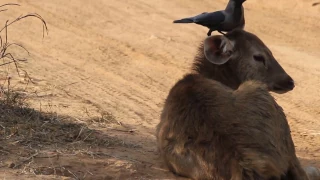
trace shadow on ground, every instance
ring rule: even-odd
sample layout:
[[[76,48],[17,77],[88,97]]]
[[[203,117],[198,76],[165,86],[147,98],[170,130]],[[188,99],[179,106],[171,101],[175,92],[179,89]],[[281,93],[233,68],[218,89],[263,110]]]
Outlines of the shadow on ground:
[[[76,123],[74,118],[51,113],[43,113],[30,108],[13,106],[8,105],[2,102],[0,106],[0,169],[15,172],[17,177],[21,175],[28,175],[32,180],[32,176],[49,177],[53,176],[60,179],[64,178],[75,179],[176,179],[178,178],[166,170],[158,156],[155,146],[155,138],[149,135],[144,135],[130,131],[124,131],[119,136],[119,131],[115,137],[113,131],[90,128],[85,124],[81,123]],[[114,118],[110,114],[100,119],[91,119],[88,121],[107,123],[116,123]],[[299,158],[301,162],[304,166],[316,166],[320,163],[318,159],[309,159]],[[145,146],[149,143],[149,147]]]
[[[44,113],[25,107],[19,107],[6,105],[3,101],[0,105],[0,168],[10,171],[14,170],[17,175],[54,175],[57,177],[68,177],[72,179],[171,179],[176,178],[164,168],[157,154],[155,147],[145,148],[143,142],[154,141],[151,137],[145,136],[141,136],[130,131],[124,132],[119,136],[112,136],[112,132],[93,129],[82,123],[76,123],[72,117],[62,116],[55,114]],[[113,119],[109,117],[106,122],[112,123]],[[92,121],[97,121],[97,119],[92,119]]]

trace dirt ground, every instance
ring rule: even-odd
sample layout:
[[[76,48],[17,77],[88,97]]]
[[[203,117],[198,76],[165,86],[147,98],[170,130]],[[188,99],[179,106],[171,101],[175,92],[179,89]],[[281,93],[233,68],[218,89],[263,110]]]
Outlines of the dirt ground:
[[[8,11],[1,12],[0,22],[31,12],[39,13],[48,23],[49,33],[43,40],[41,24],[37,19],[27,19],[12,26],[8,33],[11,40],[24,45],[31,53],[29,60],[23,67],[34,81],[24,91],[31,106],[36,112],[31,112],[30,118],[38,117],[38,121],[29,129],[33,140],[31,144],[25,136],[14,134],[9,142],[10,137],[0,143],[0,179],[11,179],[180,179],[167,171],[157,154],[154,133],[165,98],[173,84],[189,70],[198,45],[206,36],[207,29],[197,25],[183,25],[173,24],[172,20],[208,11],[214,11],[225,7],[227,0],[97,0],[90,1],[84,0],[15,0],[21,7],[10,7]],[[293,91],[282,95],[273,94],[287,114],[296,148],[297,154],[303,165],[312,165],[320,168],[320,37],[320,6],[311,6],[317,0],[248,0],[244,3],[246,23],[245,29],[259,36],[267,45],[284,68],[294,79],[297,85]],[[17,87],[25,86],[24,80],[12,72],[11,76]],[[50,117],[37,115],[41,112],[51,113]],[[22,129],[28,125],[20,121],[18,128]],[[40,137],[45,137],[49,140],[45,143]],[[25,120],[23,112],[19,118]],[[8,125],[0,121],[1,126]],[[10,2],[2,0],[1,4]]]

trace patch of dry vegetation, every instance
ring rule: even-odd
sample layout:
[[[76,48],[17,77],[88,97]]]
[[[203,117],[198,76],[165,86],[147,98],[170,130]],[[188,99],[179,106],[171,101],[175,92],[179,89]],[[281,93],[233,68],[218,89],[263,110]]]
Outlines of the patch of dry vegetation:
[[[77,179],[81,179],[78,173],[74,173],[67,167],[54,165],[51,159],[58,159],[63,156],[71,156],[81,154],[92,157],[99,156],[112,156],[104,153],[104,154],[91,150],[98,148],[106,148],[118,146],[127,147],[137,147],[137,145],[125,143],[124,141],[104,134],[99,131],[90,129],[86,124],[74,123],[74,117],[61,116],[56,113],[42,112],[29,107],[27,101],[28,96],[24,91],[13,88],[9,74],[6,68],[13,65],[18,75],[21,76],[22,70],[25,77],[28,81],[26,88],[31,79],[26,71],[20,68],[20,63],[24,63],[28,60],[24,58],[17,58],[18,54],[14,54],[10,51],[15,48],[21,48],[29,54],[28,50],[22,45],[9,41],[8,34],[8,27],[14,23],[29,17],[38,18],[43,24],[43,34],[48,31],[47,25],[45,21],[40,15],[34,13],[21,16],[12,21],[6,21],[3,28],[0,28],[0,61],[1,59],[0,67],[4,69],[1,75],[6,77],[0,81],[0,168],[16,169],[18,173],[29,174],[33,174],[56,175],[70,177]],[[111,113],[104,113],[99,117],[88,120],[88,122],[98,124],[112,124],[121,125]],[[17,4],[5,4],[0,6],[0,12],[6,11],[8,6],[20,6]],[[47,159],[48,163],[37,164],[38,159]],[[86,173],[81,176],[86,176]]]
[[[72,122],[72,117],[68,117],[60,116],[55,113],[46,113],[22,106],[19,104],[13,105],[9,105],[2,101],[0,101],[0,139],[1,143],[0,150],[0,154],[6,159],[1,159],[2,163],[0,166],[6,166],[12,168],[20,168],[32,161],[33,158],[42,157],[41,152],[51,151],[55,151],[54,156],[73,153],[93,154],[89,150],[98,147],[107,147],[122,146],[125,144],[120,140],[103,134],[98,131],[90,129],[84,124],[76,124]],[[6,162],[6,160],[13,161],[11,162]],[[20,154],[22,149],[24,153]]]

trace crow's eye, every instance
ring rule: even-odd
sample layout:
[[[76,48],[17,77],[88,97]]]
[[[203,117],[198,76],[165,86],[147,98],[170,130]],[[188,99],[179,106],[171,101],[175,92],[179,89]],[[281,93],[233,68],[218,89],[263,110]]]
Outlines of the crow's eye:
[[[256,60],[254,61],[262,62],[265,66],[265,60],[264,56],[260,55],[255,55],[252,57]]]

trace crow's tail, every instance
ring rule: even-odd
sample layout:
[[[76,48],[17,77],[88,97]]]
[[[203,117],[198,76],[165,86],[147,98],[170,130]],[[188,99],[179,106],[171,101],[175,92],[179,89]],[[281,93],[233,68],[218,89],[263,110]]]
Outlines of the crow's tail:
[[[174,19],[173,23],[193,23],[194,22],[193,19],[189,18],[183,18],[185,19],[175,20]]]

